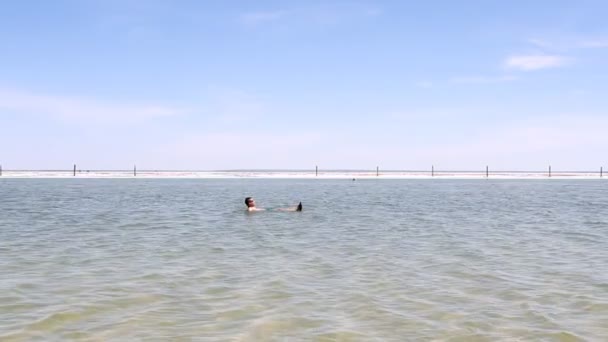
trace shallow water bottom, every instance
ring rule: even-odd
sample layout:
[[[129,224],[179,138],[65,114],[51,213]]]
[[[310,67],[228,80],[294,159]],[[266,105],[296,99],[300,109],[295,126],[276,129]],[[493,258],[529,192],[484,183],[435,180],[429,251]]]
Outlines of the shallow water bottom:
[[[605,341],[608,336],[608,220],[604,181],[437,181],[393,180],[351,182],[336,180],[33,180],[0,180],[0,341],[120,341],[124,340],[285,341],[392,341],[415,340],[456,341]],[[244,213],[243,197],[255,195],[258,205],[275,208],[303,201],[305,209],[303,213],[284,212]]]

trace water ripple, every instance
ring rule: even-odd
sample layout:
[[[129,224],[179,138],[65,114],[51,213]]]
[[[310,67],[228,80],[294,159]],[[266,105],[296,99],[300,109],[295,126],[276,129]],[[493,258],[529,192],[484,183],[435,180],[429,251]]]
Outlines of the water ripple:
[[[587,180],[548,181],[362,180],[355,183],[339,180],[136,180],[1,179],[0,190],[0,341],[50,340],[81,340],[85,341],[138,340],[272,341],[299,340],[328,341],[494,341],[498,340],[605,341],[608,337],[608,241],[607,182]],[[245,215],[241,198],[252,193],[260,204],[277,208],[302,201],[306,204],[304,213],[269,212]]]

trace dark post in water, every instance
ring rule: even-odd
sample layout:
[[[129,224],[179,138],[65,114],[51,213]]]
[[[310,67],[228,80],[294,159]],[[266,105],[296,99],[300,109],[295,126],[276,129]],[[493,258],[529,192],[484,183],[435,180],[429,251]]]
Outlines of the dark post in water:
[[[137,174],[136,173],[136,165],[134,165],[134,169],[133,172],[134,178]]]
[[[551,167],[549,164],[548,173],[548,177],[551,178]]]
[[[489,168],[490,167],[486,166],[486,178],[489,178]]]
[[[318,166],[315,166],[315,176],[318,176]]]
[[[73,176],[76,176],[76,164],[74,164],[73,169]]]
[[[432,167],[431,174],[433,178],[434,176],[434,165],[432,165]]]
[[[379,168],[377,165],[376,171],[376,175],[378,178],[379,174]]]
[[[601,167],[600,170],[600,178],[603,178],[603,167]],[[1,165],[0,167],[0,176],[1,174]]]
[[[0,176],[2,176],[2,165],[0,165]]]

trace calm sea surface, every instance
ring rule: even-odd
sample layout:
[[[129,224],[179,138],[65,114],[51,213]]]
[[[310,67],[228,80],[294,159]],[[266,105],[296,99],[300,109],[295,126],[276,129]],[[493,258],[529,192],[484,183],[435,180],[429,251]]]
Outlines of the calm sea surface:
[[[599,180],[357,180],[327,180],[45,179],[0,179],[0,341],[138,341],[411,341],[608,341],[608,182]],[[303,202],[304,212],[245,213],[244,196],[254,196],[261,207],[277,208]]]

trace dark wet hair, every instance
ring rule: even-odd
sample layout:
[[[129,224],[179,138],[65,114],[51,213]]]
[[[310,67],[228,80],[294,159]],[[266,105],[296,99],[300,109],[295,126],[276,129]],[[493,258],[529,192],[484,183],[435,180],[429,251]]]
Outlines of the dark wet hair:
[[[245,199],[245,203],[248,208],[249,206],[249,201],[253,198],[251,197],[246,197]]]

